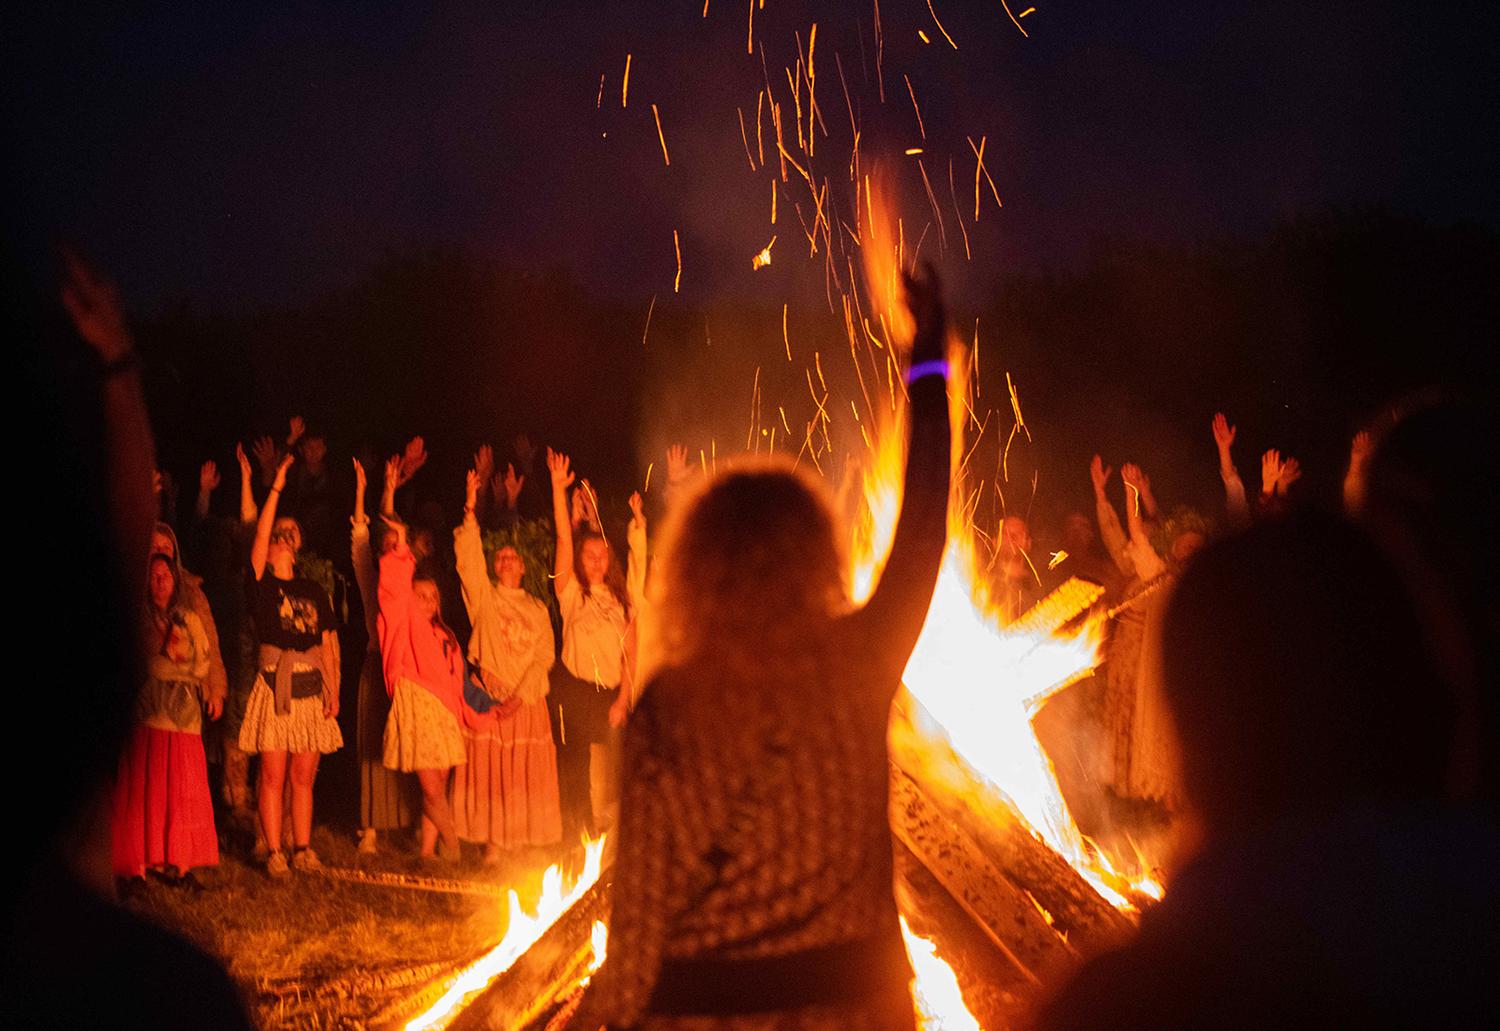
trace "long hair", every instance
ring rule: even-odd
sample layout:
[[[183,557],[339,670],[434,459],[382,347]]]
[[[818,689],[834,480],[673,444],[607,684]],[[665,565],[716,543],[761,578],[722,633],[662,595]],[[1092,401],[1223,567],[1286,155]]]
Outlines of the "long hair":
[[[686,499],[667,521],[660,552],[657,636],[664,662],[676,666],[707,659],[719,667],[752,674],[775,667],[794,655],[811,653],[824,639],[830,619],[848,607],[843,558],[830,502],[823,485],[782,459],[741,460]]]
[[[631,607],[626,587],[624,570],[608,540],[593,530],[576,531],[574,551],[574,574],[585,598],[590,597],[591,589],[583,568],[582,555],[584,545],[593,540],[602,541],[608,553],[609,559],[603,585],[616,599],[625,611],[627,620],[631,617]]]

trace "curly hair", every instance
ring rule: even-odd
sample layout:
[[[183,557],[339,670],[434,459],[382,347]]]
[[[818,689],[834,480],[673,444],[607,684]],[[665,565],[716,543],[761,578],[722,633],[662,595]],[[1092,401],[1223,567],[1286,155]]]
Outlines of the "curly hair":
[[[830,501],[822,484],[783,459],[743,459],[684,499],[667,521],[660,553],[656,634],[665,662],[678,666],[709,657],[716,666],[754,670],[769,668],[768,656],[788,657],[822,641],[828,621],[849,606],[843,558]]]

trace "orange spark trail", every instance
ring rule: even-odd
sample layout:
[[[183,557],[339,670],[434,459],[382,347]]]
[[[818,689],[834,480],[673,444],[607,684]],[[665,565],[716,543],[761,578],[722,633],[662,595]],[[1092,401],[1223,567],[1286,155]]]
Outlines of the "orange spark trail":
[[[653,115],[655,120],[665,164],[670,167],[670,161],[657,106],[654,102],[652,108]]]
[[[873,0],[874,16],[874,28],[877,53],[876,57],[877,81],[880,103],[885,104],[885,98],[883,80],[883,35],[880,16],[879,0]]]
[[[643,331],[642,344],[645,347],[656,300],[656,296],[654,293],[648,308],[645,324],[645,327]]]
[[[596,110],[602,109],[602,100],[605,84],[605,74],[601,73],[597,98],[596,99]]]
[[[788,325],[788,304],[784,301],[783,312],[783,336],[787,359],[789,363],[792,361],[789,344]]]
[[[749,7],[749,14],[747,36],[747,54],[753,55],[753,30],[755,7],[755,0],[750,0]]]
[[[628,88],[632,55],[628,52],[622,82],[622,108],[628,107]]]
[[[931,0],[927,0],[927,5],[931,16],[935,24],[954,50],[958,49],[955,42],[953,40],[937,17],[934,9]]]
[[[962,215],[957,201],[953,161],[950,154],[948,171],[949,175],[950,189],[956,220],[961,231],[965,252],[966,260],[972,260],[967,232],[962,220]]]
[[[642,492],[644,494],[649,492],[649,487],[651,479],[652,471],[654,468],[654,461],[649,463]]]
[[[1018,30],[1024,37],[1029,38],[1029,35],[1021,25],[1020,22],[1011,11],[1006,0],[1001,0],[1002,5],[1010,19]],[[1035,8],[1029,8],[1025,13],[1029,13]]]
[[[679,292],[682,272],[682,262],[678,230],[674,228],[673,233],[673,240],[677,266],[676,273],[676,277],[674,281],[674,293]]]
[[[756,171],[756,165],[754,159],[749,150],[748,145],[748,139],[742,110],[737,107],[737,112],[739,120],[739,124],[747,160],[752,171]]]
[[[774,175],[771,180],[771,224],[774,226],[777,220],[777,184]]]
[[[988,183],[998,207],[1003,207],[994,183],[983,160],[984,145],[987,137],[982,137],[980,144],[977,148],[970,137],[965,137],[975,154],[977,163],[976,170],[976,222],[978,218],[977,212],[978,208],[978,178],[981,172]]]
[[[921,136],[924,141],[926,139],[925,132],[925,127],[909,77],[903,74],[917,119]]]
[[[931,40],[924,31],[919,29],[917,33],[924,44],[930,44]]]

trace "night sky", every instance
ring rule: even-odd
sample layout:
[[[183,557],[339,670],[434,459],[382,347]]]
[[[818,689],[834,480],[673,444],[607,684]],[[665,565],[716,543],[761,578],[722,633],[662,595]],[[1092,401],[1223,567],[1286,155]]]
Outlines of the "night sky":
[[[975,260],[951,275],[984,282],[998,271],[1071,263],[1104,238],[1194,239],[1259,230],[1283,217],[1334,206],[1380,205],[1435,221],[1497,222],[1492,5],[1155,3],[1042,3],[1015,28],[1000,1],[934,0],[933,10],[959,49],[948,46],[923,0],[886,0],[880,6],[886,103],[877,94],[873,3],[766,2],[754,16],[755,56],[746,55],[748,5],[741,0],[657,3],[299,4],[273,14],[259,5],[117,5],[107,14],[51,9],[9,13],[6,36],[12,189],[21,245],[34,255],[61,236],[87,243],[141,308],[186,298],[222,309],[293,300],[351,281],[384,255],[442,242],[526,266],[567,266],[593,288],[644,300],[673,286],[672,229],[681,232],[684,301],[736,294],[784,296],[792,271],[752,280],[747,259],[769,239],[769,175],[748,169],[735,109],[751,107],[767,73],[790,109],[785,70],[817,21],[818,100],[827,130],[821,173],[837,179],[851,139],[835,55],[862,123],[864,153],[900,163],[904,147],[923,145],[939,181],[952,154],[960,201],[972,205],[973,158],[964,136],[987,137],[986,161],[1005,206],[997,212],[988,197],[972,239]],[[657,103],[673,162],[665,167],[650,110]],[[903,73],[915,89],[929,138],[920,140]],[[626,54],[632,54],[629,107],[619,106]],[[798,230],[782,223],[778,247],[793,250]]]
[[[132,315],[147,325],[148,384],[163,461],[184,471],[303,410],[346,451],[426,433],[439,457],[431,489],[447,500],[473,446],[524,431],[573,451],[622,497],[669,442],[731,450],[783,401],[796,436],[811,416],[812,352],[821,347],[839,413],[836,449],[858,448],[854,380],[833,274],[850,279],[852,119],[860,128],[861,173],[879,169],[893,188],[908,250],[936,260],[965,333],[983,313],[987,403],[1000,409],[993,449],[1011,424],[1004,373],[1014,370],[1039,449],[1011,459],[1008,505],[1041,473],[1043,504],[1084,503],[1088,454],[1148,462],[1177,497],[1217,504],[1206,423],[1218,406],[1242,422],[1245,475],[1265,446],[1296,449],[1326,496],[1335,496],[1349,433],[1392,399],[1444,372],[1463,380],[1496,336],[1491,269],[1500,266],[1492,41],[1500,37],[1497,5],[1069,3],[1006,6],[993,0],[881,0],[852,3],[728,0],[661,3],[305,4],[281,11],[218,5],[8,13],[9,246],[45,285],[58,241],[76,242],[119,280]],[[769,81],[790,152],[826,190],[839,256],[808,255],[817,202],[796,170],[781,180],[768,102],[756,130],[757,97]],[[811,50],[815,73],[814,155],[794,140],[797,102],[787,76]],[[1152,260],[1154,245],[1212,255],[1237,240],[1261,250],[1242,276],[1235,262]],[[1275,228],[1343,212],[1356,220],[1323,243],[1316,227],[1278,245]],[[975,145],[983,139],[987,175],[974,221]],[[773,265],[755,272],[749,259],[776,235]],[[183,322],[180,312],[222,314],[222,324]],[[783,303],[795,362],[783,361]],[[1133,258],[1108,264],[1121,240]]]

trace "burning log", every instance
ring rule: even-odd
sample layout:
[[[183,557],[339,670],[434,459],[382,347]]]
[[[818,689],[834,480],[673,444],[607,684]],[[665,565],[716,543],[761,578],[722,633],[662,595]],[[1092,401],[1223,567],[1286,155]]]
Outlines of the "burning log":
[[[944,744],[919,734],[908,711],[894,714],[891,733],[893,803],[899,797],[910,810],[918,797],[932,816],[922,815],[920,825],[929,828],[950,826],[935,833],[946,836],[953,854],[980,853],[999,877],[1031,898],[1055,931],[1066,936],[1068,943],[1086,956],[1114,944],[1132,931],[1132,922],[1107,902],[1063,857],[1053,850],[1027,827],[1000,791],[983,780]],[[999,937],[1017,926],[1013,921],[992,925],[986,915],[969,911]],[[1039,967],[1049,968],[1049,951],[1033,943],[1027,954]],[[912,850],[925,859],[941,846],[924,845]],[[973,846],[961,852],[955,843],[962,834]],[[934,872],[952,892],[953,887],[936,868]],[[907,820],[893,804],[893,819]],[[913,835],[897,830],[905,843]],[[954,891],[955,897],[964,900],[963,891]],[[1001,899],[1004,893],[994,892],[991,897]]]
[[[517,958],[515,962],[461,1009],[446,1026],[449,1031],[481,1031],[522,1029],[538,1023],[555,1004],[587,974],[593,958],[592,931],[595,922],[605,919],[608,908],[607,872],[546,930],[539,940]],[[402,1022],[433,1000],[425,997],[410,1001],[399,1021],[389,1017],[378,1026],[395,1031],[403,1026]]]

